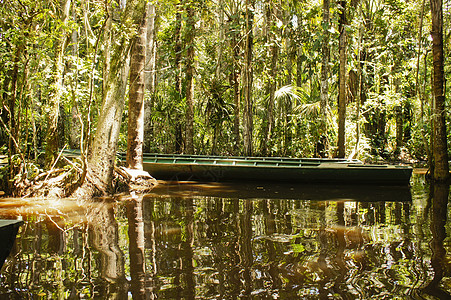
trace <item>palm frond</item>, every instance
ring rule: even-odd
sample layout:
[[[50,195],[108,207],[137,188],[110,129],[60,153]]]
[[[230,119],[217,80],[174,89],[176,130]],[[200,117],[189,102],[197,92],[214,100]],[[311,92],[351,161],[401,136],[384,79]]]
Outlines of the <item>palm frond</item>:
[[[319,116],[320,114],[320,101],[316,101],[318,102],[309,103],[305,103],[301,104],[296,107],[295,106],[294,112],[298,114],[299,117],[306,118],[314,118]]]
[[[300,99],[301,97],[301,91],[299,87],[291,85],[282,86],[282,87],[276,91],[274,95],[275,99],[287,98]]]

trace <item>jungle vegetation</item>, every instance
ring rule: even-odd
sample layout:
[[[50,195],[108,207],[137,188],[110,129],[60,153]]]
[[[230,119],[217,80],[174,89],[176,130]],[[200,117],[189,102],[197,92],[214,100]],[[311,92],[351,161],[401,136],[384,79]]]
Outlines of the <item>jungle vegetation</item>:
[[[48,0],[44,1],[10,0],[0,2],[0,88],[1,95],[0,146],[8,161],[1,174],[8,190],[17,190],[21,182],[41,176],[47,178],[58,167],[66,170],[67,194],[88,183],[99,192],[110,190],[116,151],[127,151],[127,166],[139,169],[142,152],[309,157],[350,157],[370,161],[428,161],[438,163],[434,177],[440,179],[448,176],[448,128],[447,106],[450,66],[444,55],[450,51],[451,0],[307,0],[303,1],[287,0]],[[60,149],[82,149],[80,161],[61,167]]]

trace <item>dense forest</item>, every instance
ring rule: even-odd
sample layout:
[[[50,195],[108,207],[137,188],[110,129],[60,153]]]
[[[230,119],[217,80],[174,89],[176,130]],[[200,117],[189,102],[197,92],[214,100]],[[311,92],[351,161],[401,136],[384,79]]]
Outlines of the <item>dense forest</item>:
[[[139,169],[142,152],[267,156],[316,157],[350,157],[370,161],[400,160],[409,162],[430,160],[446,162],[437,178],[448,172],[445,100],[450,98],[448,78],[451,68],[443,56],[450,51],[451,0],[375,0],[272,0],[268,1],[246,0],[50,0],[42,1],[20,0],[1,0],[0,5],[0,82],[1,92],[0,141],[1,151],[8,159],[1,176],[6,183],[4,189],[16,191],[22,182],[47,177],[58,168],[66,170],[65,179],[72,187],[65,187],[69,194],[87,182],[99,191],[109,190],[117,151],[127,151],[127,166]],[[81,149],[80,161],[66,163],[60,156],[60,149]]]

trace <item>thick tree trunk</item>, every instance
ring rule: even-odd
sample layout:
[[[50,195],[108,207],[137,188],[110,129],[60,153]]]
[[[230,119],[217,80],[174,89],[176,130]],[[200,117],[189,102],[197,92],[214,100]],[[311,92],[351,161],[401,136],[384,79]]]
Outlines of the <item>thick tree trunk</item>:
[[[346,23],[346,0],[340,2],[340,11],[339,30],[340,34],[339,39],[339,57],[340,61],[339,78],[339,88],[338,111],[338,150],[337,157],[341,158],[345,157],[345,133],[346,111],[346,49],[347,45],[346,36],[346,31],[345,27]]]
[[[330,48],[329,43],[330,11],[330,5],[329,0],[323,0],[323,30],[322,54],[321,77],[321,82],[320,91],[321,89],[320,100],[321,122],[320,131],[321,135],[327,135],[327,117],[329,97],[328,98],[329,85],[328,80],[329,72],[329,68]]]
[[[60,101],[62,96],[63,83],[64,61],[63,63],[65,45],[66,45],[66,29],[71,4],[71,0],[64,0],[61,4],[61,28],[60,37],[57,41],[55,47],[55,61],[53,73],[53,80],[51,87],[51,91],[48,104],[49,110],[47,118],[48,118],[47,142],[45,155],[47,168],[50,168],[56,157],[58,149],[58,121],[60,105]]]
[[[130,61],[129,92],[129,101],[128,106],[129,110],[128,121],[128,132],[127,147],[126,162],[128,168],[142,170],[143,151],[144,131],[144,95],[145,91],[144,87],[145,83],[145,75],[144,71],[145,67],[146,55],[147,23],[147,10],[143,15],[141,23],[138,29],[138,34],[135,38],[134,44],[132,48]]]
[[[87,170],[83,184],[75,193],[76,197],[88,198],[97,195],[105,194],[111,191],[112,178],[116,155],[117,145],[122,119],[129,66],[128,62],[129,58],[132,38],[121,32],[112,32],[113,40],[116,36],[116,41],[112,43],[110,66],[104,93],[102,106],[97,124],[97,128],[88,159],[88,163]],[[120,18],[120,22],[124,24],[134,24],[138,27],[141,22],[145,7],[145,0],[129,0],[124,11],[118,12]]]
[[[192,4],[188,4],[186,8],[187,18],[186,25],[187,29],[186,36],[186,48],[187,46],[186,55],[186,105],[187,103],[186,112],[186,141],[185,143],[186,147],[185,152],[188,154],[194,154],[194,98],[194,86],[193,82],[194,70],[194,63],[195,41],[195,23],[194,14],[195,12]]]
[[[244,128],[243,136],[244,146],[244,154],[248,156],[252,156],[253,150],[252,144],[253,136],[253,101],[252,97],[253,75],[252,63],[253,49],[253,3],[250,2],[253,0],[246,0],[246,24],[245,53],[244,60],[245,58],[244,74],[244,78],[243,82],[244,88],[244,118],[243,122]]]
[[[124,62],[119,70],[118,68],[115,74],[110,74],[109,81],[100,112],[97,128],[88,161],[88,165],[85,186],[88,192],[87,197],[99,194],[111,193],[111,187],[113,171],[116,157],[117,145],[125,100],[126,86],[128,74],[128,64]],[[112,61],[111,66],[119,64],[119,61]],[[124,56],[128,57],[129,53],[123,52]],[[121,57],[120,61],[124,61]]]
[[[430,0],[431,8],[432,30],[431,29],[432,41],[433,67],[433,130],[432,134],[433,140],[433,152],[434,168],[433,177],[435,181],[446,181],[449,177],[449,169],[447,147],[446,118],[444,84],[444,64],[443,41],[443,5],[442,0]]]

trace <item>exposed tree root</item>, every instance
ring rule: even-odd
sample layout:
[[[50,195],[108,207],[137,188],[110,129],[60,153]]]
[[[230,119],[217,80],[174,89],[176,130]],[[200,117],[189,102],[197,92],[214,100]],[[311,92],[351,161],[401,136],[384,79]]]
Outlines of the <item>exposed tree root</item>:
[[[130,169],[120,166],[122,167],[115,167],[115,188],[116,192],[129,192],[142,193],[149,192],[152,188],[158,184],[156,179],[152,177],[149,173],[141,170]]]
[[[25,174],[19,174],[15,179],[13,183],[13,196],[18,197],[36,197],[57,198],[72,197],[85,199],[100,195],[106,195],[108,191],[101,191],[89,180],[89,176],[85,177],[82,186],[78,188],[79,180],[83,173],[82,169],[75,163],[70,161],[66,161],[67,165],[63,168],[53,169],[39,174],[31,178]],[[112,189],[111,194],[125,192],[144,193],[150,191],[158,182],[146,172],[137,170],[133,170],[122,167],[115,167]]]

